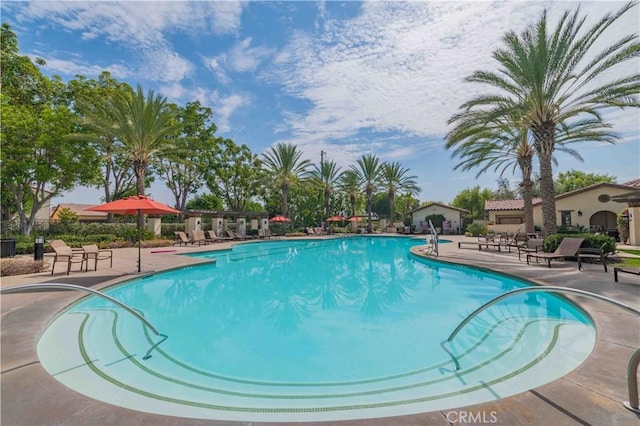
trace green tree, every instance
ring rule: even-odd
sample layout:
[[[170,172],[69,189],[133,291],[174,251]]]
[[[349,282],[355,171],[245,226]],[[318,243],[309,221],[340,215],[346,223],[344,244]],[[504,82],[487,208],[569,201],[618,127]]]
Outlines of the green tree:
[[[415,209],[420,206],[420,201],[416,198],[410,193],[405,193],[396,198],[396,207],[400,213],[404,223],[407,224],[407,222],[412,223],[412,218],[409,213],[410,211]]]
[[[319,167],[317,164],[310,173],[311,182],[317,187],[321,189],[324,197],[324,213],[325,219],[331,215],[331,207],[330,202],[332,193],[339,183],[341,176],[340,169],[334,161],[328,160],[330,161],[322,161]]]
[[[637,57],[640,47],[635,34],[623,35],[601,51],[593,51],[603,33],[636,4],[631,1],[614,14],[608,14],[588,28],[584,28],[585,18],[579,18],[579,10],[572,13],[568,11],[563,14],[554,30],[549,33],[546,11],[534,25],[526,29],[520,35],[509,31],[503,38],[505,47],[496,50],[493,55],[500,65],[498,72],[477,71],[466,80],[470,82],[485,84],[492,88],[492,94],[480,96],[462,105],[463,110],[472,112],[485,110],[488,123],[514,115],[522,117],[522,126],[531,130],[540,168],[544,232],[548,235],[554,233],[557,227],[552,167],[552,161],[558,129],[571,123],[580,122],[590,127],[590,137],[582,140],[614,142],[616,138],[601,117],[602,110],[612,107],[640,107],[637,95],[640,90],[640,75],[635,71],[625,76],[616,71],[616,66]]]
[[[211,120],[212,112],[210,108],[201,106],[199,101],[187,103],[185,107],[178,107],[174,113],[179,125],[176,130],[176,134],[171,138],[173,148],[163,153],[157,164],[160,175],[164,178],[166,185],[171,191],[175,200],[175,208],[181,212],[185,209],[188,195],[194,194],[202,187],[205,174],[210,170],[207,166],[207,160],[213,152],[218,151],[215,133],[217,129],[215,125]],[[182,220],[182,213],[179,218]]]
[[[346,170],[341,176],[340,180],[338,184],[338,188],[345,194],[349,201],[349,216],[355,216],[356,214],[358,202],[358,198],[360,194],[360,181],[359,174],[354,170]]]
[[[469,217],[472,219],[484,219],[485,213],[485,201],[493,199],[493,192],[488,189],[481,190],[479,186],[474,187],[469,189],[465,189],[458,193],[451,204],[452,206],[465,209],[470,212]]]
[[[372,233],[372,198],[375,192],[379,191],[380,185],[379,181],[381,173],[382,167],[377,156],[373,154],[366,154],[357,160],[357,166],[353,165],[350,168],[357,173],[359,178],[360,184],[366,198],[367,212],[367,232]]]
[[[3,23],[1,41],[2,91],[0,102],[2,121],[0,125],[0,165],[2,177],[2,193],[11,195],[12,199],[10,206],[18,215],[20,232],[28,236],[34,224],[37,212],[51,199],[79,185],[91,183],[96,178],[97,158],[95,151],[85,143],[72,143],[67,136],[75,130],[79,123],[77,118],[69,108],[69,99],[66,87],[57,77],[49,79],[42,74],[38,66],[45,62],[38,59],[35,65],[28,57],[19,55],[17,40],[9,25]],[[3,217],[9,214],[3,207]]]
[[[207,171],[204,175],[208,187],[210,191],[223,199],[227,208],[233,211],[246,211],[252,199],[260,195],[265,181],[265,176],[260,159],[244,144],[239,146],[230,139],[217,138],[215,150],[211,151],[205,163]]]
[[[382,166],[380,176],[380,186],[385,189],[389,200],[389,220],[393,222],[395,219],[395,195],[405,193],[412,195],[416,195],[420,193],[421,189],[418,187],[416,182],[417,176],[408,176],[409,170],[405,168],[398,162],[391,163],[384,163]]]
[[[129,156],[125,153],[121,143],[109,129],[94,129],[86,128],[79,130],[77,134],[71,136],[72,140],[89,141],[101,159],[102,172],[99,187],[104,190],[104,201],[108,202],[136,194],[136,184],[131,162]],[[69,82],[69,89],[75,102],[75,110],[85,122],[87,117],[95,116],[106,112],[112,100],[118,92],[122,95],[131,91],[129,84],[119,82],[111,76],[109,72],[105,71],[100,74],[97,80],[89,79],[83,76],[78,76]],[[113,214],[109,213],[107,221],[113,222]]]
[[[309,160],[301,160],[302,154],[295,145],[279,143],[267,152],[263,154],[264,169],[270,176],[275,187],[279,188],[282,198],[281,203],[281,214],[288,217],[289,209],[287,197],[292,186],[296,184],[305,177],[307,168],[310,164]]]
[[[198,210],[221,211],[223,208],[223,204],[221,199],[213,194],[208,193],[206,194],[200,194],[188,200],[185,207],[190,210]]]
[[[615,177],[605,174],[588,173],[572,169],[566,172],[560,172],[555,182],[555,190],[557,194],[576,190],[599,183],[615,183],[616,179]]]

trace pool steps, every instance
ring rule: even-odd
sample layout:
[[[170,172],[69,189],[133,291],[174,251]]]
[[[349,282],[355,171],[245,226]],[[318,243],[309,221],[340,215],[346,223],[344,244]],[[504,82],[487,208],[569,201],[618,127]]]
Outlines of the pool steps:
[[[151,359],[144,361],[142,357],[154,336],[147,333],[148,339],[141,339],[142,327],[126,317],[126,313],[113,307],[65,315],[53,324],[43,335],[40,347],[50,347],[50,340],[64,334],[64,356],[40,353],[43,365],[57,379],[68,386],[97,399],[136,410],[183,417],[228,420],[246,420],[248,416],[257,421],[299,421],[304,419],[333,420],[391,416],[452,408],[494,400],[549,382],[569,372],[573,367],[565,368],[567,351],[589,352],[595,341],[595,333],[588,327],[555,319],[551,335],[545,337],[543,345],[535,350],[518,345],[519,341],[540,333],[542,329],[539,318],[517,323],[520,332],[509,342],[505,341],[504,327],[514,328],[509,318],[483,332],[470,332],[459,335],[453,348],[458,354],[462,368],[456,372],[454,363],[443,350],[441,362],[399,376],[344,383],[319,383],[309,386],[293,383],[263,383],[231,377],[213,376],[172,359],[169,345],[158,348]],[[124,335],[121,331],[125,322],[134,333]],[[485,350],[495,345],[504,349],[497,353]],[[576,327],[588,330],[578,333],[569,330]],[[95,358],[94,352],[103,354],[101,359]]]

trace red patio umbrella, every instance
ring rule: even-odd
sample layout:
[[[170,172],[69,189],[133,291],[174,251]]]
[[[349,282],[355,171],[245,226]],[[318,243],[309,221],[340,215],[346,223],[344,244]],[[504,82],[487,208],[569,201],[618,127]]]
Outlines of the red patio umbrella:
[[[361,218],[357,216],[353,216],[348,219],[347,220],[351,222],[357,222],[361,220]]]
[[[85,210],[127,215],[137,215],[139,217],[145,214],[162,214],[179,213],[179,211],[173,208],[142,195],[136,195],[113,201],[105,204],[92,207],[85,209]],[[141,272],[141,235],[140,220],[137,221],[138,245],[138,272]]]
[[[290,220],[290,219],[282,215],[277,215],[268,220],[270,221],[269,222],[275,223],[276,222],[289,222]]]
[[[339,215],[335,215],[326,219],[327,222],[337,222],[344,221],[345,219],[343,216]]]

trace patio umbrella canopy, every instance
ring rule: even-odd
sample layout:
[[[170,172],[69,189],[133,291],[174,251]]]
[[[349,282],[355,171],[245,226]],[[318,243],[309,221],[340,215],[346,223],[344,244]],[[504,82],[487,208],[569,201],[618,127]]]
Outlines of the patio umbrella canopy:
[[[96,211],[126,215],[137,215],[138,217],[145,214],[164,214],[179,213],[179,211],[173,208],[142,195],[136,195],[117,200],[101,205],[88,208],[85,210]],[[137,223],[138,245],[138,272],[141,272],[141,233],[140,222],[138,219]]]
[[[345,219],[343,216],[339,215],[334,215],[336,216],[332,216],[326,219],[327,222],[337,222],[344,221]]]
[[[289,222],[290,220],[290,219],[284,216],[280,215],[277,215],[268,220],[272,223],[283,222]]]

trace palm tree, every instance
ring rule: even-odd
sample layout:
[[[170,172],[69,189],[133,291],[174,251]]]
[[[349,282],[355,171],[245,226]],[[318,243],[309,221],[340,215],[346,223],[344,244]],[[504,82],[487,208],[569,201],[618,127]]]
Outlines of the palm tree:
[[[407,176],[409,170],[402,167],[400,163],[395,162],[393,163],[384,163],[381,168],[380,181],[381,186],[386,189],[389,201],[389,219],[392,223],[395,218],[395,197],[396,193],[408,193],[412,195],[417,195],[421,190],[417,185],[415,180],[417,176]]]
[[[456,147],[452,155],[463,159],[454,169],[460,168],[466,171],[477,167],[481,167],[476,177],[493,167],[494,172],[500,170],[500,178],[509,168],[513,171],[519,168],[523,179],[519,185],[524,204],[524,214],[525,232],[530,233],[534,232],[532,199],[534,183],[532,179],[533,167],[533,158],[536,154],[533,139],[529,130],[521,125],[521,121],[513,116],[507,121],[498,121],[488,124],[481,116],[485,114],[481,112],[477,114],[463,114],[450,120],[450,124],[455,122],[460,117],[456,127],[447,136],[446,149]],[[555,136],[555,150],[566,153],[582,162],[582,158],[578,152],[570,148],[569,144],[587,139],[596,139],[604,136],[598,131],[602,124],[598,122],[594,123],[588,121],[573,123],[566,127],[559,128]]]
[[[372,233],[372,217],[371,213],[372,203],[372,199],[374,192],[378,190],[379,186],[379,180],[381,172],[381,165],[378,158],[373,154],[366,154],[357,160],[358,167],[352,165],[351,169],[357,173],[362,187],[363,187],[365,193],[367,204],[367,232]]]
[[[356,212],[356,206],[358,197],[360,193],[360,180],[358,172],[354,170],[347,170],[342,173],[339,185],[340,190],[344,192],[347,196],[349,200],[350,209],[349,216],[355,216]]]
[[[138,195],[144,195],[145,185],[145,179],[149,165],[160,155],[172,146],[169,138],[179,127],[174,110],[170,108],[165,98],[161,96],[156,96],[151,89],[146,96],[139,85],[135,93],[130,89],[119,92],[111,99],[99,103],[101,107],[90,111],[86,118],[87,124],[91,129],[107,135],[111,135],[120,141],[123,150],[131,162],[136,179],[136,191]]]
[[[577,9],[574,13],[565,12],[552,32],[548,32],[546,11],[534,26],[529,27],[519,35],[513,32],[507,33],[503,38],[506,47],[495,51],[493,57],[499,62],[500,68],[497,72],[476,71],[466,81],[490,85],[494,90],[493,94],[475,98],[460,107],[466,112],[482,110],[486,111],[487,123],[503,117],[509,117],[514,111],[523,119],[523,123],[532,133],[540,167],[543,219],[544,232],[548,235],[556,231],[555,193],[553,186],[552,163],[558,129],[576,121],[591,122],[593,141],[615,142],[616,136],[609,132],[607,124],[601,119],[601,110],[611,107],[639,107],[640,75],[635,70],[626,76],[611,69],[626,61],[636,58],[640,50],[636,34],[624,35],[603,50],[595,53],[593,46],[605,31],[636,3],[630,2],[613,14],[608,14],[589,28],[582,29],[586,18],[579,18]]]
[[[320,166],[314,165],[314,169],[311,171],[310,176],[313,182],[323,190],[324,200],[325,218],[331,215],[330,206],[330,200],[331,194],[338,183],[341,176],[340,169],[334,161],[328,160],[330,161],[322,161]]]
[[[274,183],[281,192],[282,198],[282,214],[287,217],[288,209],[287,197],[290,189],[298,180],[303,178],[310,163],[309,160],[301,160],[302,152],[298,151],[296,145],[279,143],[269,151],[263,154],[265,170],[271,175]]]

